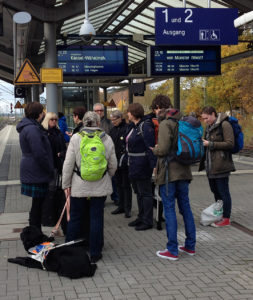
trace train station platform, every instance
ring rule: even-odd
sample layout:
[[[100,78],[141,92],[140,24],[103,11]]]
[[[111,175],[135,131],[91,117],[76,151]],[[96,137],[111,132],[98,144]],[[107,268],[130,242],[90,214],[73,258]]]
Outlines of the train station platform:
[[[107,199],[105,209],[105,243],[102,260],[97,263],[98,267],[94,277],[73,280],[59,276],[55,273],[36,269],[30,269],[6,262],[8,258],[19,256],[27,256],[19,237],[20,232],[28,223],[28,213],[31,203],[31,199],[20,195],[19,166],[21,155],[19,144],[18,135],[14,126],[9,125],[0,131],[0,299],[25,299],[90,299],[94,300],[129,299],[181,300],[186,299],[197,299],[201,300],[214,299],[253,299],[253,159],[240,156],[234,156],[237,171],[230,175],[230,186],[232,198],[232,226],[224,228],[205,227],[199,224],[201,211],[214,201],[210,191],[205,173],[199,173],[194,169],[194,178],[190,186],[190,198],[197,229],[196,257],[181,254],[178,261],[170,261],[156,257],[156,251],[165,249],[167,240],[165,226],[161,232],[155,228],[141,233],[126,225],[137,216],[136,197],[133,201],[132,219],[127,219],[122,215],[111,215],[111,211],[115,208],[111,200]],[[182,217],[178,214],[178,234],[179,244],[184,242],[184,230]],[[63,236],[56,237],[58,242],[63,242]],[[47,234],[51,228],[44,228]]]

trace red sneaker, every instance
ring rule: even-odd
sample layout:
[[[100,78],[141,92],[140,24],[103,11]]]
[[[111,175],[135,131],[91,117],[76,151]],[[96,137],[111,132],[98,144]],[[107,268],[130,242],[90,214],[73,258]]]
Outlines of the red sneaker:
[[[191,256],[193,256],[197,253],[193,250],[190,250],[186,248],[183,246],[179,246],[178,249],[180,252],[183,252]]]
[[[230,226],[230,219],[228,218],[223,218],[222,220],[211,224],[211,226],[215,227],[219,227]]]
[[[178,256],[171,254],[167,249],[162,251],[157,251],[156,254],[158,256],[165,259],[173,260],[175,260],[173,261],[178,260]]]

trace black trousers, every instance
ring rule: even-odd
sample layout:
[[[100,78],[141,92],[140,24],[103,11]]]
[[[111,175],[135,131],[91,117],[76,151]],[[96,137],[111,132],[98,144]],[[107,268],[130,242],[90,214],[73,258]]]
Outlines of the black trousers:
[[[132,182],[132,186],[134,191],[137,195],[137,202],[139,211],[138,215],[138,219],[144,224],[149,225],[153,225],[153,200],[152,189],[151,178],[146,178],[148,179],[135,179],[131,180]]]
[[[40,230],[41,230],[41,226],[42,212],[43,205],[45,198],[32,198],[32,206],[29,215],[29,223],[30,227],[31,225],[35,226]]]
[[[118,194],[119,196],[119,209],[121,209],[125,211],[125,213],[129,213],[131,212],[132,204],[132,191],[131,184],[130,180],[128,176],[128,169],[120,169],[116,171],[115,176],[114,176],[116,181]]]

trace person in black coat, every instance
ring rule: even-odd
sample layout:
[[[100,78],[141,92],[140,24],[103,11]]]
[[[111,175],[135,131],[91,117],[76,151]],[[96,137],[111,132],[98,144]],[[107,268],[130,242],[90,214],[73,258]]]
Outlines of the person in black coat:
[[[65,199],[63,191],[61,193],[57,193],[57,190],[61,189],[61,178],[62,170],[66,152],[66,146],[64,136],[58,127],[57,122],[58,122],[58,118],[56,114],[52,112],[48,112],[45,117],[42,123],[43,128],[47,131],[48,137],[51,147],[53,156],[54,176],[53,180],[49,184],[49,191],[43,206],[42,224],[45,226],[54,226],[58,220],[63,203]]]
[[[40,124],[40,123],[44,116],[43,107],[39,102],[33,102],[27,104],[25,108],[25,117],[18,123],[16,128],[19,134],[19,139],[22,155],[20,167],[21,194],[32,197],[32,205],[29,216],[29,225],[34,225],[41,231],[41,224],[42,206],[48,191],[48,183],[52,180],[54,175],[53,158],[50,143],[46,132]]]
[[[131,103],[127,109],[129,119],[132,123],[126,138],[127,152],[128,153],[129,175],[132,185],[134,191],[137,195],[137,200],[139,212],[136,220],[127,224],[130,226],[135,226],[136,231],[151,229],[153,225],[153,203],[151,179],[154,168],[156,164],[156,158],[151,150],[155,145],[155,133],[153,124],[151,120],[144,117],[144,110],[141,104],[137,103]]]
[[[125,213],[126,218],[131,218],[132,197],[132,193],[130,181],[128,175],[127,157],[125,140],[126,134],[128,130],[128,125],[123,118],[122,113],[118,110],[112,112],[110,116],[113,127],[110,131],[110,136],[111,136],[115,146],[115,150],[118,163],[118,167],[116,172],[114,176],[116,181],[118,194],[119,194],[119,204],[117,209],[111,212],[115,214]]]

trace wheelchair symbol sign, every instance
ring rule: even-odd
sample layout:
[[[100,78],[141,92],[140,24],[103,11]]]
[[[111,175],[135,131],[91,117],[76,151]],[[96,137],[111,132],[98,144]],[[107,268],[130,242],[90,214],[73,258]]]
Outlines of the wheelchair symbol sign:
[[[220,41],[220,30],[218,29],[200,29],[199,32],[199,40],[202,41]]]

